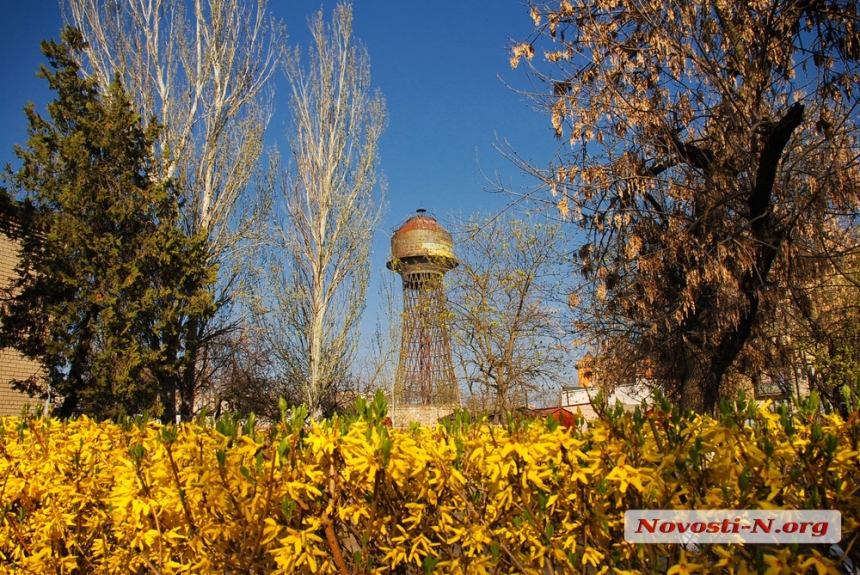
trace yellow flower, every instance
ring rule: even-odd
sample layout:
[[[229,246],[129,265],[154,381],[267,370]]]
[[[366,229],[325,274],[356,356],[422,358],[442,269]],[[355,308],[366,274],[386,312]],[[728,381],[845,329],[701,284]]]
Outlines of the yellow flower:
[[[680,555],[679,562],[667,571],[667,575],[687,575],[702,570],[703,566],[702,564],[690,563],[687,560],[685,551],[682,548]]]
[[[604,558],[604,554],[592,547],[587,547],[583,553],[582,562],[583,565],[590,563],[591,565],[596,567],[600,561]]]
[[[815,556],[808,558],[799,566],[806,572],[810,567],[814,567],[817,575],[825,575],[836,572],[835,570],[826,560],[819,556]]]
[[[607,480],[615,480],[620,482],[620,488],[621,493],[625,493],[629,485],[633,485],[640,492],[644,491],[642,480],[642,475],[639,470],[627,465],[621,465],[614,468],[606,477]]]
[[[790,550],[786,549],[780,551],[777,556],[768,555],[763,558],[767,566],[767,570],[765,571],[765,575],[791,575],[792,571],[789,565],[789,560]]]

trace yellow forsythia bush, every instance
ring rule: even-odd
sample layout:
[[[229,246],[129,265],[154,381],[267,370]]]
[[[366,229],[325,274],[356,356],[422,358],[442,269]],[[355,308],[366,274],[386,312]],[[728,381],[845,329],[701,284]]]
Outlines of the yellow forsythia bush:
[[[480,425],[460,415],[434,429],[389,430],[382,422],[384,406],[359,404],[359,417],[305,424],[303,411],[265,430],[226,417],[213,426],[201,423],[166,426],[146,422],[98,423],[86,417],[74,420],[4,418],[0,430],[0,572],[29,574],[426,573],[836,573],[851,561],[858,565],[860,501],[859,421],[856,413],[846,420],[809,409],[794,417],[745,407],[726,409],[719,420],[678,413],[665,404],[646,414],[607,409],[599,420],[569,431],[552,421],[512,421],[504,426]],[[842,512],[841,558],[828,546],[632,545],[623,540],[623,512],[628,509],[836,509]]]

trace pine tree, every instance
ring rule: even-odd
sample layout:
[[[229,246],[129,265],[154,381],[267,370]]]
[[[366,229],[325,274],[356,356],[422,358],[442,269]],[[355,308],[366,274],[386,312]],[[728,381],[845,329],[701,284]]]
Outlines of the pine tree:
[[[180,226],[180,196],[174,185],[157,172],[159,164],[151,155],[159,129],[154,121],[145,129],[117,78],[104,94],[93,79],[84,78],[76,61],[85,44],[79,32],[67,27],[60,43],[42,42],[42,50],[50,64],[39,72],[56,94],[45,119],[28,105],[29,139],[26,148],[15,147],[22,165],[15,173],[7,166],[6,177],[13,190],[3,193],[21,198],[17,211],[21,250],[17,279],[4,296],[0,345],[13,347],[44,365],[43,379],[17,383],[31,393],[52,394],[62,399],[59,416],[81,412],[101,418],[160,407],[165,420],[175,418],[177,395],[188,401],[182,391],[184,376],[192,360],[183,352],[188,344],[188,324],[211,316],[214,310],[210,289],[216,272],[207,262],[204,238],[187,236]]]

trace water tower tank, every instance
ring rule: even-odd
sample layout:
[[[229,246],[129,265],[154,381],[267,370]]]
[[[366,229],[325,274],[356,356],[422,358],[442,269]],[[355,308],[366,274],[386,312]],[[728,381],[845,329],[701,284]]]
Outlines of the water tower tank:
[[[444,273],[456,267],[459,263],[454,253],[452,235],[441,226],[432,215],[428,214],[425,209],[418,209],[415,215],[411,217],[394,232],[391,239],[391,259],[386,266],[393,271],[403,274],[408,274],[414,272],[431,272]]]

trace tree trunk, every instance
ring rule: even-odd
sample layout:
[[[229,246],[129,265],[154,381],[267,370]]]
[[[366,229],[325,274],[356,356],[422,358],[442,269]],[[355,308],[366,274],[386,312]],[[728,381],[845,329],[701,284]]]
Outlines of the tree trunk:
[[[206,328],[206,322],[198,319],[190,319],[186,327],[185,350],[183,360],[184,367],[178,378],[179,390],[179,403],[178,414],[182,421],[190,421],[194,415],[197,368],[197,362],[200,352],[202,335]]]
[[[56,416],[62,419],[66,419],[73,416],[78,406],[78,398],[76,392],[71,392],[64,395],[63,401],[56,414]]]
[[[798,103],[790,107],[786,113],[766,134],[765,143],[759,158],[754,189],[750,191],[747,203],[749,211],[747,215],[756,254],[754,267],[739,279],[740,290],[747,300],[747,306],[736,324],[725,331],[714,349],[707,349],[698,360],[688,351],[681,383],[681,405],[701,413],[714,414],[720,399],[719,387],[726,373],[734,363],[749,339],[758,316],[761,297],[780,247],[791,230],[778,227],[773,211],[773,191],[777,169],[784,150],[792,134],[803,120],[804,107]],[[699,329],[706,326],[697,320],[692,323]],[[706,304],[698,306],[701,311],[710,309]]]
[[[174,423],[176,420],[176,396],[177,384],[176,377],[166,374],[162,374],[160,400],[163,410],[161,416],[162,423]]]
[[[191,421],[194,415],[196,379],[197,372],[196,369],[197,345],[192,349],[186,349],[186,353],[191,354],[183,372],[181,378],[181,385],[179,397],[179,404],[178,415],[182,421]]]
[[[752,333],[752,329],[758,315],[760,287],[748,286],[747,291],[748,306],[733,329],[727,330],[716,346],[709,346],[704,349],[695,348],[688,344],[685,350],[680,381],[680,404],[682,408],[691,409],[698,413],[715,415],[721,398],[720,387],[727,372],[743,350]],[[762,276],[766,277],[771,265],[769,261]]]
[[[705,413],[705,394],[704,389],[706,378],[701,362],[703,354],[692,349],[684,349],[684,356],[681,367],[679,402],[679,407],[683,410],[689,409],[698,413]]]

